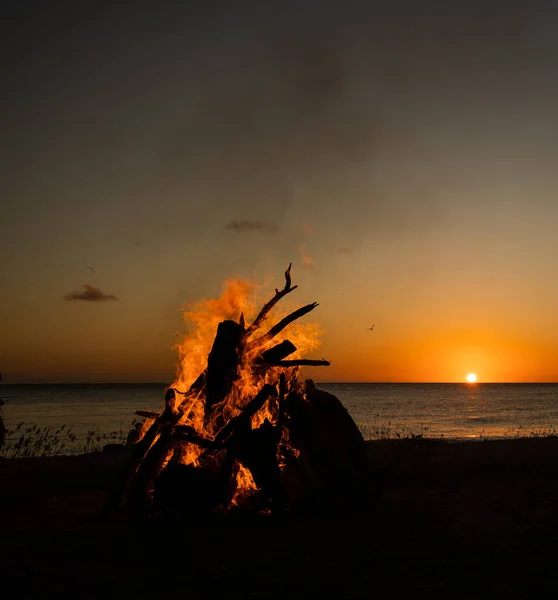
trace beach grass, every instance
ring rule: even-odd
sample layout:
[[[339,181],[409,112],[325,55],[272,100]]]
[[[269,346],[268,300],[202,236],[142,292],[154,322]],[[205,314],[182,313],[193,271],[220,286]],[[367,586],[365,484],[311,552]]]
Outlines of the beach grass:
[[[53,457],[63,455],[72,455],[85,454],[100,451],[108,444],[124,445],[128,432],[134,425],[136,421],[135,418],[126,430],[122,426],[117,430],[102,433],[98,428],[87,431],[85,435],[77,436],[71,428],[64,424],[57,427],[39,427],[35,424],[21,422],[14,428],[7,432],[2,449],[0,451],[0,456],[7,458]]]
[[[421,423],[418,428],[412,428],[400,422],[384,421],[380,419],[379,413],[374,419],[363,424],[359,424],[359,428],[364,439],[369,440],[406,439],[410,439],[432,437],[428,427]]]
[[[22,422],[7,432],[3,447],[0,451],[0,457],[9,458],[53,457],[63,455],[77,455],[101,451],[106,445],[125,445],[128,432],[133,428],[137,420],[133,419],[128,427],[120,426],[117,430],[102,432],[99,428],[88,430],[85,435],[77,436],[71,427],[63,424],[57,427],[40,427],[34,424]],[[426,425],[422,424],[414,428],[399,422],[382,421],[378,415],[374,420],[358,425],[362,435],[366,441],[392,440],[444,440],[443,436],[434,436]],[[557,429],[551,425],[544,428],[529,429],[521,426],[501,432],[483,430],[474,438],[469,440],[483,441],[497,439],[513,439],[553,437],[557,435]]]

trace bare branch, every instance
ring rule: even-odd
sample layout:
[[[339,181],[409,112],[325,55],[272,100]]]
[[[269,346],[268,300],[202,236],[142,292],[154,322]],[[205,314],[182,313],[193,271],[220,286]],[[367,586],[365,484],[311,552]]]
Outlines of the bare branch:
[[[289,314],[273,327],[269,331],[269,332],[253,341],[248,346],[249,350],[264,344],[268,342],[292,322],[312,311],[319,304],[315,301],[314,303],[304,306]]]
[[[284,288],[281,290],[275,289],[275,296],[264,305],[254,321],[246,330],[246,337],[247,337],[260,327],[270,311],[277,303],[281,299],[286,295],[296,289],[298,286],[291,287],[291,277],[290,272],[292,264],[290,263],[285,273],[285,278],[286,282]]]

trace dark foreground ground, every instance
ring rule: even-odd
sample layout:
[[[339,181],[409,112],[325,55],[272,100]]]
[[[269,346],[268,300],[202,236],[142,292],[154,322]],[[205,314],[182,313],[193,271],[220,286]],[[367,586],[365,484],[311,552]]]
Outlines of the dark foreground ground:
[[[45,459],[0,460],[0,598],[7,598],[185,598],[408,598],[558,598],[558,438],[451,444],[407,441],[370,443],[370,456],[375,469],[385,479],[382,499],[365,514],[338,519],[283,521],[218,519],[169,524],[103,519],[98,515],[124,456],[101,454]]]

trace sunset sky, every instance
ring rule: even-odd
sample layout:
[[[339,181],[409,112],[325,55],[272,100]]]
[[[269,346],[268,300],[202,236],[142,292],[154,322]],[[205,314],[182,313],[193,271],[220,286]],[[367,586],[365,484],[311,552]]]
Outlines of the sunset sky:
[[[323,327],[322,345],[312,356],[331,360],[332,366],[305,373],[319,381],[463,381],[470,371],[482,382],[558,381],[558,2],[357,0],[103,2],[77,1],[15,2],[1,14],[7,33],[2,36],[3,91],[0,97],[2,193],[0,224],[0,367],[4,382],[172,382],[176,358],[172,346],[183,329],[181,308],[190,301],[218,295],[226,278],[238,277],[282,287],[285,267],[293,262],[292,307],[316,301],[321,304],[308,318]]]

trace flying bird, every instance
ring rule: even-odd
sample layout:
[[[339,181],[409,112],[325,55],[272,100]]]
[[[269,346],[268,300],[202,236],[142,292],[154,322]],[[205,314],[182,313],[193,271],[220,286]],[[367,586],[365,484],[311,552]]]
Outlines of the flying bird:
[[[367,330],[373,331],[374,329],[375,324],[374,324],[369,328]]]
[[[85,268],[87,268],[91,270],[92,274],[94,274],[94,270],[93,268],[89,266],[85,266]]]

